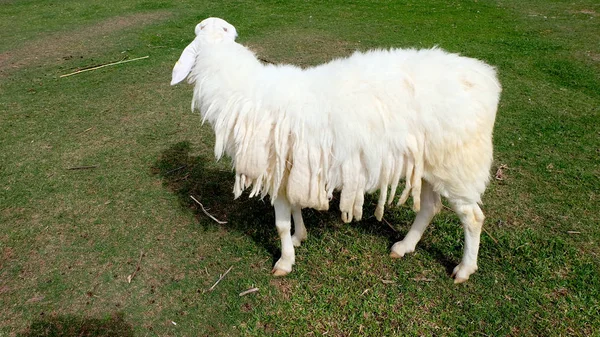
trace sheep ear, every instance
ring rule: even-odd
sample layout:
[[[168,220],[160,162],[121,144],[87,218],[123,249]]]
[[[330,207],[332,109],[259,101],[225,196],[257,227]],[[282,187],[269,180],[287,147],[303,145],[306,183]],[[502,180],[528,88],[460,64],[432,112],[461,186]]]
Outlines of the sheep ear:
[[[195,40],[184,49],[184,50],[175,65],[172,72],[172,78],[171,85],[178,84],[186,78],[190,72],[193,66],[196,59],[196,51]]]

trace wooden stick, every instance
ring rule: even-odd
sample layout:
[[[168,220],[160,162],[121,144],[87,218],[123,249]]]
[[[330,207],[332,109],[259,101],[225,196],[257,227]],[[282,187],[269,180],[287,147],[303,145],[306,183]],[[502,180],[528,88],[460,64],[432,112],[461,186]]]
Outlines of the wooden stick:
[[[79,132],[76,134],[79,134],[87,132],[93,129],[95,127],[91,127],[87,129]]]
[[[486,227],[482,227],[483,231],[497,244],[498,244],[498,241],[484,228]]]
[[[127,279],[128,283],[132,283],[131,282],[135,276],[137,272],[138,271],[140,270],[140,266],[143,255],[143,250],[142,252],[141,250],[140,255],[138,262],[136,266],[136,268],[132,274],[127,277]]]
[[[206,211],[204,207],[197,199],[190,195],[190,198],[194,200],[201,208],[204,213],[216,222],[220,224],[225,224],[228,222],[224,221],[221,221],[217,219]]]
[[[568,234],[581,234],[581,232],[579,231],[567,231]]]
[[[86,166],[72,167],[66,169],[68,170],[78,170],[93,169],[99,167],[99,165],[91,165],[90,166]]]
[[[181,166],[177,168],[171,170],[165,173],[164,175],[168,175],[174,172],[178,171],[187,167],[187,165],[182,165],[184,166]]]
[[[212,291],[216,286],[230,271],[233,267],[232,265],[224,274],[220,275],[219,279],[215,282],[215,284],[208,289],[208,291]]]
[[[97,66],[89,68],[83,69],[67,74],[61,75],[60,78],[66,77],[74,75],[93,70],[96,70],[104,67],[116,65],[139,60],[149,58],[149,56],[143,56],[145,57],[140,57],[132,59],[127,60],[123,60]]]
[[[394,228],[392,226],[385,218],[382,218],[383,222],[387,224],[394,232],[398,233],[398,231]]]
[[[259,288],[254,287],[254,288],[249,289],[240,293],[239,295],[240,297],[252,293],[259,291]]]

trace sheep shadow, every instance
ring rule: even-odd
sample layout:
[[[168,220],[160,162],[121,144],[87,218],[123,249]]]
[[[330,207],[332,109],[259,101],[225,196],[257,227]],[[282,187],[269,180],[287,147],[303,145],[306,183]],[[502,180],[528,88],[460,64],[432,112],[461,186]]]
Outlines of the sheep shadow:
[[[273,265],[280,255],[279,241],[275,227],[274,211],[269,199],[249,198],[247,194],[233,201],[233,185],[236,175],[230,170],[216,167],[214,158],[200,154],[193,156],[190,142],[185,141],[174,144],[163,151],[152,168],[153,173],[158,175],[162,178],[164,186],[177,195],[182,207],[193,211],[205,231],[212,226],[220,226],[243,233],[248,236],[257,244],[261,246],[272,256]],[[363,210],[364,218],[360,221],[355,221],[350,224],[344,224],[335,210],[339,210],[339,194],[334,194],[329,211],[303,210],[303,219],[311,237],[318,239],[342,226],[352,226],[362,232],[382,236],[388,240],[388,248],[405,236],[414,218],[412,211],[405,212],[400,216],[395,217],[395,225],[403,228],[399,230],[388,223],[377,221],[373,215],[377,204],[376,195],[366,195]],[[440,250],[421,242],[420,246],[427,251],[444,267],[449,275],[456,264],[448,259]],[[202,208],[190,196],[201,202],[205,210],[216,219],[228,222],[221,225],[213,221],[204,221],[207,217]]]
[[[88,318],[69,315],[47,317],[36,320],[24,331],[16,335],[23,337],[57,336],[90,337],[106,337],[111,336],[134,337],[134,328],[124,320],[124,313],[113,313],[103,318]]]
[[[153,172],[162,178],[164,186],[177,195],[182,207],[186,209],[191,209],[198,219],[198,223],[205,231],[214,226],[223,226],[228,229],[239,231],[249,236],[258,244],[264,247],[269,253],[274,254],[278,253],[278,247],[272,239],[274,227],[274,213],[272,207],[267,199],[249,198],[243,196],[233,201],[233,188],[234,176],[233,172],[217,167],[213,158],[208,158],[201,154],[196,156],[191,154],[191,143],[184,141],[175,144],[164,150],[152,168]],[[212,220],[204,221],[208,218],[202,208],[216,219],[227,222],[226,224],[218,224]],[[202,204],[201,207],[192,197]]]

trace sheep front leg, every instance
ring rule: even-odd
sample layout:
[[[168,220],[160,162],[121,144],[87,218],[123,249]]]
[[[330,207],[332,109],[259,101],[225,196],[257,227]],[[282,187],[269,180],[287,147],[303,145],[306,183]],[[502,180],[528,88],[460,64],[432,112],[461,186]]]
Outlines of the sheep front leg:
[[[275,223],[281,242],[281,257],[276,263],[272,271],[274,276],[284,276],[292,271],[292,266],[295,262],[295,256],[294,247],[291,234],[291,214],[292,210],[289,201],[284,197],[280,196],[274,201],[275,217]]]
[[[395,243],[392,247],[390,256],[393,258],[398,258],[403,257],[406,253],[410,253],[414,252],[416,245],[420,240],[423,234],[423,233],[430,223],[434,215],[439,212],[441,205],[441,201],[440,196],[437,192],[433,191],[433,187],[425,181],[423,181],[422,189],[420,194],[421,200],[421,207],[409,231],[403,240]]]
[[[303,220],[300,206],[292,206],[292,213],[294,224],[294,235],[292,235],[292,241],[294,246],[297,247],[301,246],[302,241],[306,240],[307,236],[307,231],[304,224]]]
[[[455,284],[464,282],[469,279],[470,275],[474,273],[478,268],[477,263],[477,259],[480,241],[480,236],[484,219],[484,215],[480,208],[476,203],[466,205],[458,203],[453,203],[452,205],[454,210],[458,215],[463,225],[465,238],[464,251],[462,261],[454,269],[452,275]]]

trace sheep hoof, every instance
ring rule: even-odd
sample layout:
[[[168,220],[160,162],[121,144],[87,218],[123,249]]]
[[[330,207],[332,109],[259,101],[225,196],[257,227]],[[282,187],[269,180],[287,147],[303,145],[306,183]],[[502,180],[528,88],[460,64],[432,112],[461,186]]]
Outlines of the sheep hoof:
[[[454,278],[454,284],[457,284],[462,283],[468,280],[471,274],[473,274],[478,268],[476,265],[474,266],[463,265],[463,263],[461,263],[455,267],[451,276],[452,277]]]
[[[274,268],[272,271],[273,276],[277,277],[281,277],[285,276],[290,273],[289,272],[279,269]]]
[[[411,249],[408,245],[403,242],[405,241],[400,241],[398,242],[397,242],[392,246],[390,256],[393,258],[399,258],[403,257],[406,253],[410,253],[414,252],[414,245]]]
[[[454,280],[454,284],[459,284],[464,282],[468,280],[468,276],[467,278],[463,278],[455,277]]]
[[[276,263],[274,267],[273,266],[272,274],[277,277],[282,276],[289,274],[292,270],[293,261],[287,261],[280,259],[276,262]]]

